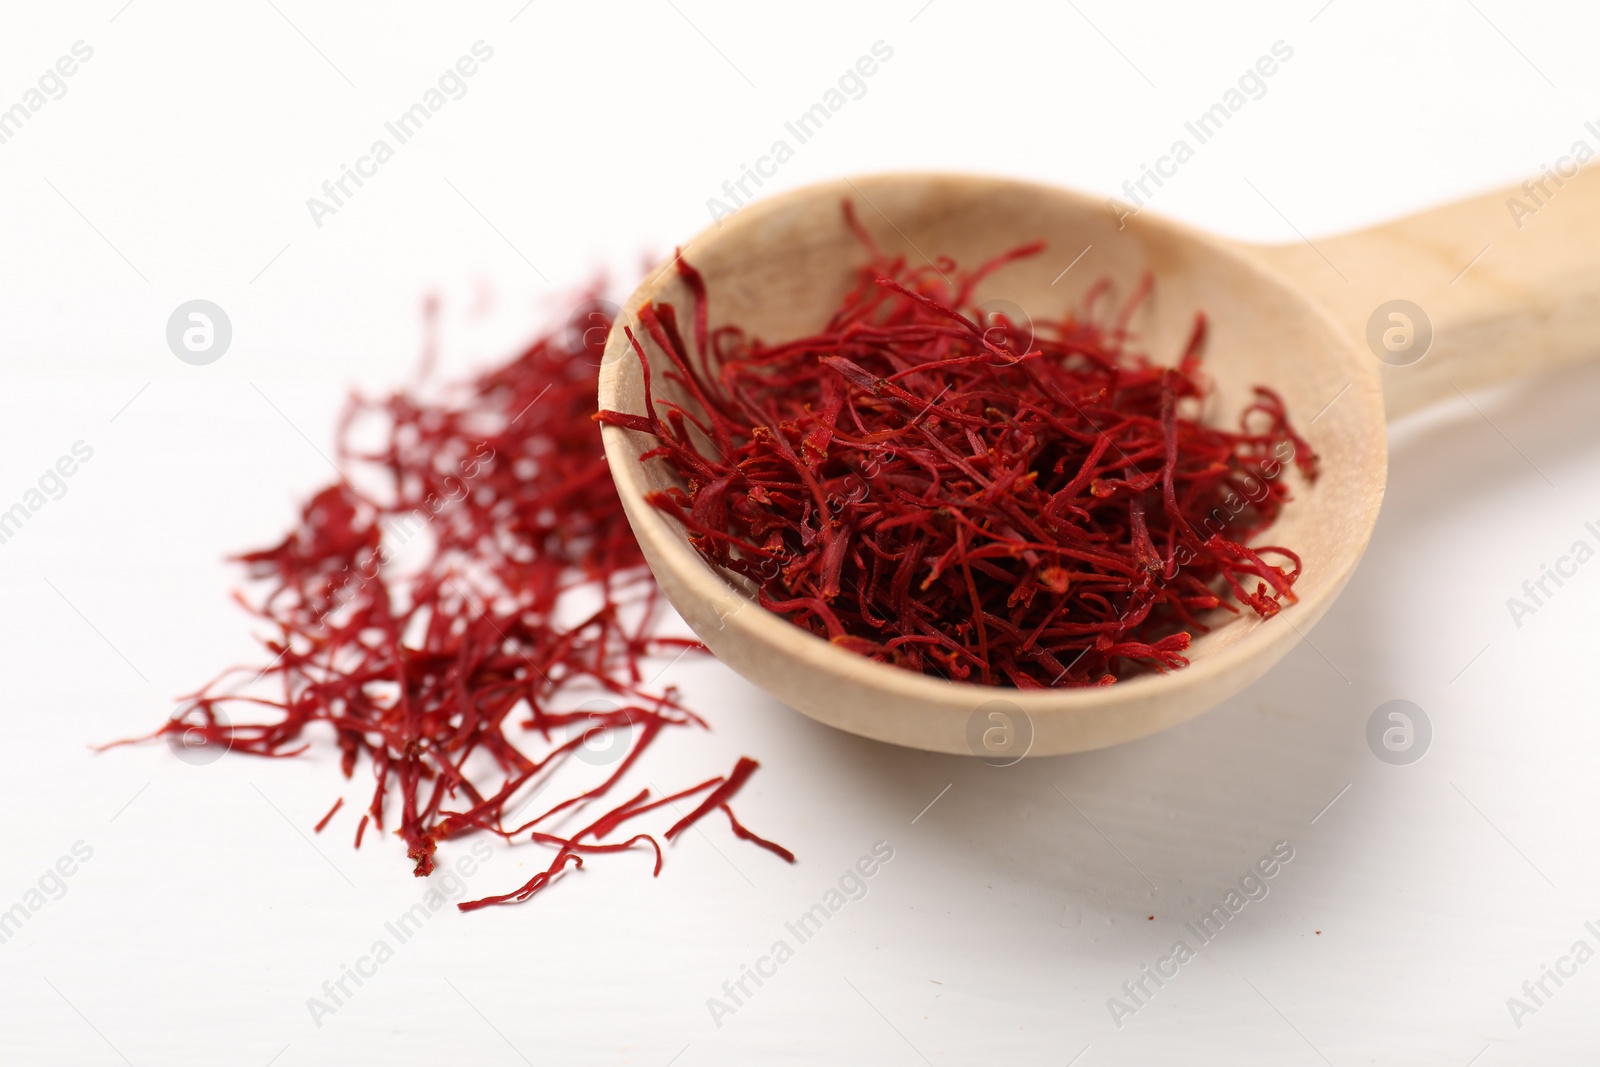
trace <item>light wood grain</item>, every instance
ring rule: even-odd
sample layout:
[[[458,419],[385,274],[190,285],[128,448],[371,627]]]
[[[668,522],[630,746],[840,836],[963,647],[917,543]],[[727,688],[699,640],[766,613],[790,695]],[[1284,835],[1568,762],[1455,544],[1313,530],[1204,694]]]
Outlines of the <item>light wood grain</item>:
[[[1322,304],[1361,344],[1371,312],[1391,299],[1406,299],[1420,306],[1431,321],[1435,339],[1425,358],[1407,367],[1379,365],[1390,418],[1463,391],[1590,359],[1600,350],[1600,175],[1585,169],[1572,177],[1505,189],[1358,232],[1288,245],[1246,250]]]

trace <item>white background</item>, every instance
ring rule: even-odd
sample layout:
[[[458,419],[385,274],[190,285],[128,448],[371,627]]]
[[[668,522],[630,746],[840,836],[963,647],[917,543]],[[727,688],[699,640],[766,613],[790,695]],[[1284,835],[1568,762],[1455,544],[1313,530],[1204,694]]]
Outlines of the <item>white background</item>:
[[[1312,239],[1518,180],[1564,153],[1600,110],[1593,7],[1489,1],[1186,4],[818,3],[777,8],[686,0],[613,4],[317,5],[298,0],[10,4],[0,39],[0,106],[9,106],[78,39],[95,55],[0,154],[0,506],[10,506],[78,439],[95,455],[1,552],[0,910],[16,902],[78,840],[94,855],[0,952],[0,1060],[7,1064],[713,1064],[1476,1064],[1573,1063],[1600,1038],[1600,963],[1590,962],[1519,1028],[1505,1004],[1600,919],[1594,674],[1596,565],[1516,628],[1505,602],[1600,518],[1599,371],[1580,370],[1446,405],[1394,428],[1389,496],[1365,563],[1326,621],[1262,682],[1195,722],[1139,744],[1004,769],[867,742],[812,724],[712,662],[683,661],[672,674],[715,731],[667,741],[643,775],[685,784],[724,770],[743,752],[764,762],[739,804],[744,820],[799,852],[792,868],[713,827],[680,842],[653,883],[639,856],[602,862],[522,907],[439,915],[319,1028],[305,1005],[422,893],[392,837],[348,848],[362,786],[313,848],[302,838],[344,786],[325,748],[297,761],[183,764],[162,744],[95,755],[87,745],[151,729],[186,691],[253,651],[224,554],[272,542],[329,471],[320,456],[346,388],[397,384],[416,365],[422,295],[445,295],[447,364],[459,370],[504,357],[603,264],[628,286],[642,254],[663,252],[710,221],[705,203],[880,39],[894,56],[768,186],[920,166],[1025,176],[1109,196],[1280,38],[1295,54],[1248,107],[1162,190],[1152,209],[1234,237],[1296,239],[1251,183]],[[1258,901],[1120,1029],[1106,1003],[1280,839],[1296,853]],[[495,55],[428,127],[319,230],[304,204],[480,38]],[[706,1004],[879,839],[896,858],[738,1013],[714,1025]],[[1397,697],[1418,703],[1434,723],[1432,750],[1411,767],[1381,764],[1363,740],[1372,709]],[[199,296],[229,311],[235,341],[214,366],[179,363],[163,339],[171,309]],[[472,883],[485,894],[525,880],[523,852],[500,850]]]

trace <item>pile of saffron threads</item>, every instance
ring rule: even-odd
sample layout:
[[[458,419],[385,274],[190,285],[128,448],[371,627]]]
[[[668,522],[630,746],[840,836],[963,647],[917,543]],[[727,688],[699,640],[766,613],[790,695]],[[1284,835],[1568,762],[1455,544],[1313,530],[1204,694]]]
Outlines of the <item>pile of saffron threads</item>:
[[[759,765],[742,757],[729,773],[662,797],[646,789],[588,815],[666,729],[705,726],[668,688],[654,691],[644,676],[644,658],[701,646],[659,635],[659,596],[615,494],[594,417],[602,329],[542,335],[515,359],[442,397],[423,401],[401,393],[379,401],[353,397],[340,431],[340,468],[347,476],[309,499],[295,528],[278,544],[239,557],[266,595],[245,605],[267,628],[264,665],[235,668],[184,700],[181,711],[155,735],[271,758],[306,752],[318,723],[330,728],[347,779],[363,764],[374,774],[373,793],[354,833],[357,848],[369,826],[398,834],[419,877],[431,873],[440,842],[481,831],[550,849],[550,864],[513,892],[462,903],[462,911],[527,899],[591,855],[636,850],[652,854],[659,875],[663,850],[652,833],[617,834],[623,827],[654,812],[670,841],[701,820],[720,813],[734,834],[793,862],[792,853],[741,826],[728,804]],[[560,800],[540,792],[574,759],[603,766],[603,781]],[[426,558],[402,571],[395,557],[419,547]],[[357,427],[381,444],[356,449]],[[316,827],[319,833],[339,809],[342,798]],[[584,747],[613,756],[583,760]]]
[[[1042,243],[1021,247],[967,272],[945,257],[918,267],[882,251],[845,203],[845,216],[869,259],[833,316],[814,335],[770,344],[733,325],[708,330],[708,294],[700,274],[680,257],[677,269],[691,297],[686,332],[673,305],[646,305],[628,334],[645,373],[645,413],[601,412],[601,421],[656,438],[647,456],[670,463],[683,485],[651,494],[650,502],[677,520],[706,561],[749,582],[762,606],[836,645],[889,664],[943,678],[1024,689],[1107,684],[1133,673],[1182,667],[1192,638],[1215,608],[1271,616],[1293,597],[1301,559],[1289,548],[1248,544],[1277,518],[1290,493],[1280,476],[1290,462],[1314,479],[1317,457],[1292,427],[1279,394],[1259,386],[1232,433],[1200,422],[1209,384],[1199,369],[1207,331],[1203,312],[1175,366],[1160,366],[1135,349],[1129,321],[1152,285],[1148,277],[1120,304],[1107,281],[1090,289],[1078,313],[1029,325],[984,312],[973,296],[987,274],[1044,249]],[[664,400],[653,389],[646,342],[662,354],[655,367],[684,402]]]

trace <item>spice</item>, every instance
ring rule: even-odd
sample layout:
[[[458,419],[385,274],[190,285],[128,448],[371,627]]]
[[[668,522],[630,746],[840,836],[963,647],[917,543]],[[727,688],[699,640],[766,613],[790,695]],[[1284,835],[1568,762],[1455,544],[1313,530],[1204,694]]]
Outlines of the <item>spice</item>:
[[[662,848],[648,832],[609,841],[618,828],[664,808],[700,803],[669,826],[668,839],[720,808],[736,834],[793,861],[793,855],[742,828],[726,806],[758,766],[742,758],[730,773],[658,799],[647,788],[571,833],[558,828],[587,806],[601,802],[665,730],[705,726],[669,688],[655,689],[644,675],[645,657],[700,647],[697,642],[659,635],[661,601],[612,484],[593,417],[598,378],[591,336],[567,331],[538,338],[517,359],[427,401],[400,392],[378,401],[353,398],[340,429],[342,478],[311,497],[294,529],[279,544],[239,557],[268,592],[248,608],[269,628],[263,666],[234,669],[186,699],[182,712],[158,731],[259,756],[292,756],[308,750],[324,725],[331,728],[345,778],[370,765],[375,787],[354,834],[358,849],[368,826],[395,828],[419,877],[432,872],[439,843],[483,830],[554,850],[550,864],[514,892],[461,904],[462,910],[527,899],[589,855],[652,849],[659,874]],[[552,801],[540,792],[587,764],[599,766],[599,782]],[[320,832],[340,809],[342,798],[315,827]]]
[[[339,797],[327,813],[315,825],[313,831],[320,834],[333,817],[343,805],[344,797]]]
[[[760,605],[845,649],[927,675],[1021,688],[1107,684],[1134,670],[1181,668],[1192,637],[1214,609],[1271,616],[1293,597],[1301,560],[1287,547],[1248,545],[1277,518],[1290,493],[1279,474],[1291,462],[1313,479],[1317,457],[1292,427],[1279,394],[1257,386],[1235,432],[1208,426],[1199,417],[1210,387],[1199,367],[1208,329],[1201,313],[1175,366],[1159,366],[1137,350],[1129,322],[1152,286],[1148,277],[1118,304],[1107,281],[1090,288],[1078,313],[1028,325],[978,307],[975,292],[991,272],[1043,249],[1042,243],[1016,249],[968,272],[946,258],[919,267],[881,250],[845,203],[845,216],[869,259],[832,317],[814,335],[770,344],[731,324],[710,330],[706,283],[680,255],[677,270],[690,296],[687,337],[675,306],[648,303],[627,335],[646,375],[644,413],[600,412],[600,421],[655,437],[647,456],[668,462],[684,484],[649,495],[649,501],[682,524],[692,545],[714,566],[748,581]],[[657,395],[656,377],[670,384],[680,401]],[[644,345],[662,354],[653,376]]]

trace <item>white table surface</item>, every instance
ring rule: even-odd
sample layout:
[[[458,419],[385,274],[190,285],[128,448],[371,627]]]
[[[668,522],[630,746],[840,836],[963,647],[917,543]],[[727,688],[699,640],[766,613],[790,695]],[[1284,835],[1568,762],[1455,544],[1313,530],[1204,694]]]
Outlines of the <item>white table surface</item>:
[[[1570,372],[1443,406],[1394,427],[1388,500],[1363,566],[1325,622],[1260,683],[1202,718],[1142,743],[1003,769],[866,742],[811,723],[711,661],[682,661],[671,674],[715,731],[667,739],[641,778],[687,784],[751,754],[765,765],[742,796],[741,817],[800,854],[792,868],[712,827],[675,845],[657,882],[637,857],[597,864],[526,906],[437,915],[335,1013],[316,1021],[306,1005],[422,894],[392,838],[347,847],[361,786],[314,848],[303,838],[344,785],[325,745],[301,760],[181,763],[161,744],[95,756],[86,745],[147,730],[219,667],[251,655],[248,621],[226,599],[239,577],[222,556],[272,541],[328,471],[319,456],[346,388],[394,385],[415,365],[420,297],[436,288],[447,302],[447,366],[481,367],[570,305],[571,288],[608,263],[620,278],[709,221],[706,203],[881,39],[894,53],[767,188],[886,168],[982,169],[1113,195],[1278,39],[1295,51],[1255,100],[1163,188],[1151,209],[1243,239],[1315,238],[1523,178],[1564,153],[1600,113],[1593,7],[1499,1],[1182,4],[820,3],[771,12],[704,0],[618,4],[317,5],[298,0],[102,0],[10,8],[0,43],[0,108],[12,104],[80,39],[94,54],[0,151],[0,503],[8,508],[78,440],[94,455],[0,552],[1,910],[59,888],[0,949],[0,1062],[7,1064],[859,1064],[1543,1064],[1589,1062],[1599,1031],[1600,963],[1588,962],[1520,1020],[1506,1003],[1600,924],[1595,656],[1600,565],[1586,566],[1519,628],[1505,602],[1600,519],[1600,369]],[[304,203],[479,39],[495,50],[455,100],[318,229]],[[706,1006],[879,840],[894,858],[720,1027]],[[1154,963],[1278,841],[1294,855],[1216,938],[1118,1027],[1107,1001]],[[199,296],[227,309],[235,339],[218,363],[189,367],[167,351],[163,327],[173,307]],[[1430,751],[1409,767],[1380,763],[1364,741],[1369,715],[1391,698],[1416,702],[1434,725]],[[526,850],[497,849],[470,886],[487,894],[526,879]],[[44,875],[75,848],[92,854],[58,884]]]

